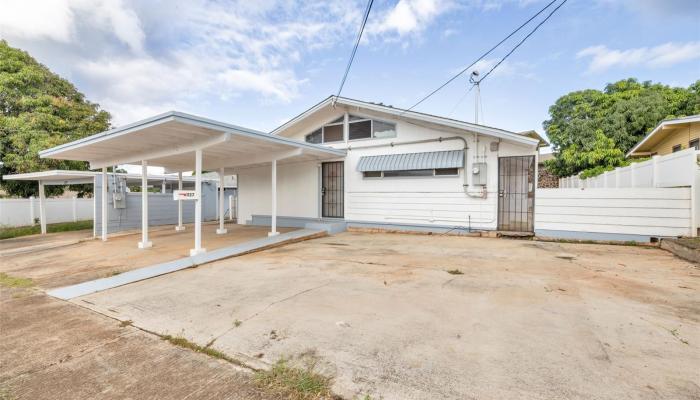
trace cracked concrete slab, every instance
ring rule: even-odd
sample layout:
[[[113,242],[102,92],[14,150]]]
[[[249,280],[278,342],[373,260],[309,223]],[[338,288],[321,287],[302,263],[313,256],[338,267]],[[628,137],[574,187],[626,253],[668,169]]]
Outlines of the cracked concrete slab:
[[[174,346],[132,326],[120,326],[119,322],[75,305],[46,296],[37,290],[0,288],[0,398],[37,400],[44,399],[201,399],[271,399],[275,398],[260,391],[253,381],[250,372],[223,361]]]
[[[226,260],[75,299],[75,303],[162,334],[179,334],[201,345],[213,342],[212,347],[247,362],[268,365],[280,358],[314,353],[321,371],[334,377],[334,391],[349,397],[367,394],[385,399],[550,398],[589,399],[659,398],[692,399],[700,396],[697,367],[700,363],[700,269],[657,248],[555,243],[516,240],[349,232]],[[447,270],[458,270],[463,274],[451,275]]]

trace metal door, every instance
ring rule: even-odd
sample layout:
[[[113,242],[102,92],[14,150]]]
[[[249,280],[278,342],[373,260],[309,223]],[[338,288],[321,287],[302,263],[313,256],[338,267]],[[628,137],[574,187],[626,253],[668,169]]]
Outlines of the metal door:
[[[330,162],[322,163],[321,195],[322,213],[322,217],[335,218],[344,218],[344,162]]]
[[[534,228],[535,160],[535,156],[515,156],[513,157],[499,157],[498,202],[498,230],[506,231],[533,232]]]

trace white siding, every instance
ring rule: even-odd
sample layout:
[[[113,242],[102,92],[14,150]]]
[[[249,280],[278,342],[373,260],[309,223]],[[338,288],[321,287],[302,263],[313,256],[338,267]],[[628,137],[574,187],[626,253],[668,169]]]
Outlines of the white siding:
[[[311,218],[319,217],[318,203],[319,189],[318,162],[304,162],[288,164],[278,164],[277,176],[278,212],[278,216],[287,216]],[[255,168],[241,169],[238,173],[238,205],[239,209],[238,222],[245,223],[251,219],[252,215],[271,215],[271,170],[269,166]]]
[[[536,193],[535,220],[535,232],[544,231],[598,233],[624,235],[657,236],[670,236],[689,235],[691,231],[691,188],[607,188],[563,189],[538,189]]]
[[[473,229],[497,229],[497,215],[498,156],[535,155],[535,148],[501,142],[498,151],[490,151],[490,143],[498,140],[480,134],[478,147],[472,134],[453,130],[440,130],[382,116],[374,116],[378,119],[395,122],[397,126],[397,137],[384,139],[364,139],[334,144],[330,146],[344,149],[350,146],[345,162],[345,220],[364,223],[451,226],[467,227],[470,222]],[[463,191],[463,175],[466,169],[460,169],[460,177],[428,177],[365,179],[357,169],[357,164],[361,156],[463,149],[464,143],[459,140],[392,146],[388,144],[446,137],[461,136],[468,140],[469,146],[466,171],[471,171],[470,165],[478,151],[480,161],[487,161],[487,199],[469,197]],[[318,217],[318,170],[315,166],[302,169],[280,168],[279,182],[278,191],[280,197],[278,216]],[[239,177],[241,221],[247,221],[252,214],[270,215],[269,167],[242,171]],[[308,129],[295,132],[289,136],[303,141],[305,135],[325,123],[344,114],[340,108],[335,114],[325,113],[314,118],[316,125],[308,124]],[[387,146],[368,148],[361,146],[383,144]]]

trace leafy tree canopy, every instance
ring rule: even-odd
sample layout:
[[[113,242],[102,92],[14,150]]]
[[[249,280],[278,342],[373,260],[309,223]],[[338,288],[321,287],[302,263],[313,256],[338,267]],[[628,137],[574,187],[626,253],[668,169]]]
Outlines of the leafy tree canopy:
[[[5,40],[0,40],[0,159],[3,164],[0,168],[0,174],[25,173],[53,169],[63,169],[86,170],[89,166],[84,162],[41,159],[37,156],[39,151],[109,129],[110,114],[100,109],[99,105],[89,102],[71,83],[55,74],[24,51],[10,47]],[[0,185],[10,194],[24,197],[38,194],[36,182],[0,181]],[[60,195],[65,188],[58,186],[46,186],[47,195]],[[88,184],[71,187],[81,195],[92,190]]]
[[[625,164],[624,155],[663,119],[700,114],[700,80],[686,88],[672,87],[648,81],[639,82],[634,77],[607,85],[603,91],[589,89],[569,93],[559,98],[549,110],[551,118],[543,123],[544,127],[557,155],[555,159],[548,161],[547,166],[557,176],[568,176],[582,172],[587,176],[592,176]]]

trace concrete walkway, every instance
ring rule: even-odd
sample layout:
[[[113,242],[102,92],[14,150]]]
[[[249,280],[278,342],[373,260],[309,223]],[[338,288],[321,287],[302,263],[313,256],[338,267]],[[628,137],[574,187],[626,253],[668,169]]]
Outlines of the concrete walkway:
[[[327,234],[325,230],[303,229],[285,233],[275,236],[262,238],[215,250],[199,255],[182,258],[172,261],[153,265],[119,274],[115,276],[93,280],[74,285],[59,288],[46,292],[51,296],[61,299],[67,300],[117,287],[196,266],[222,259],[241,255],[287,244],[323,236]]]

